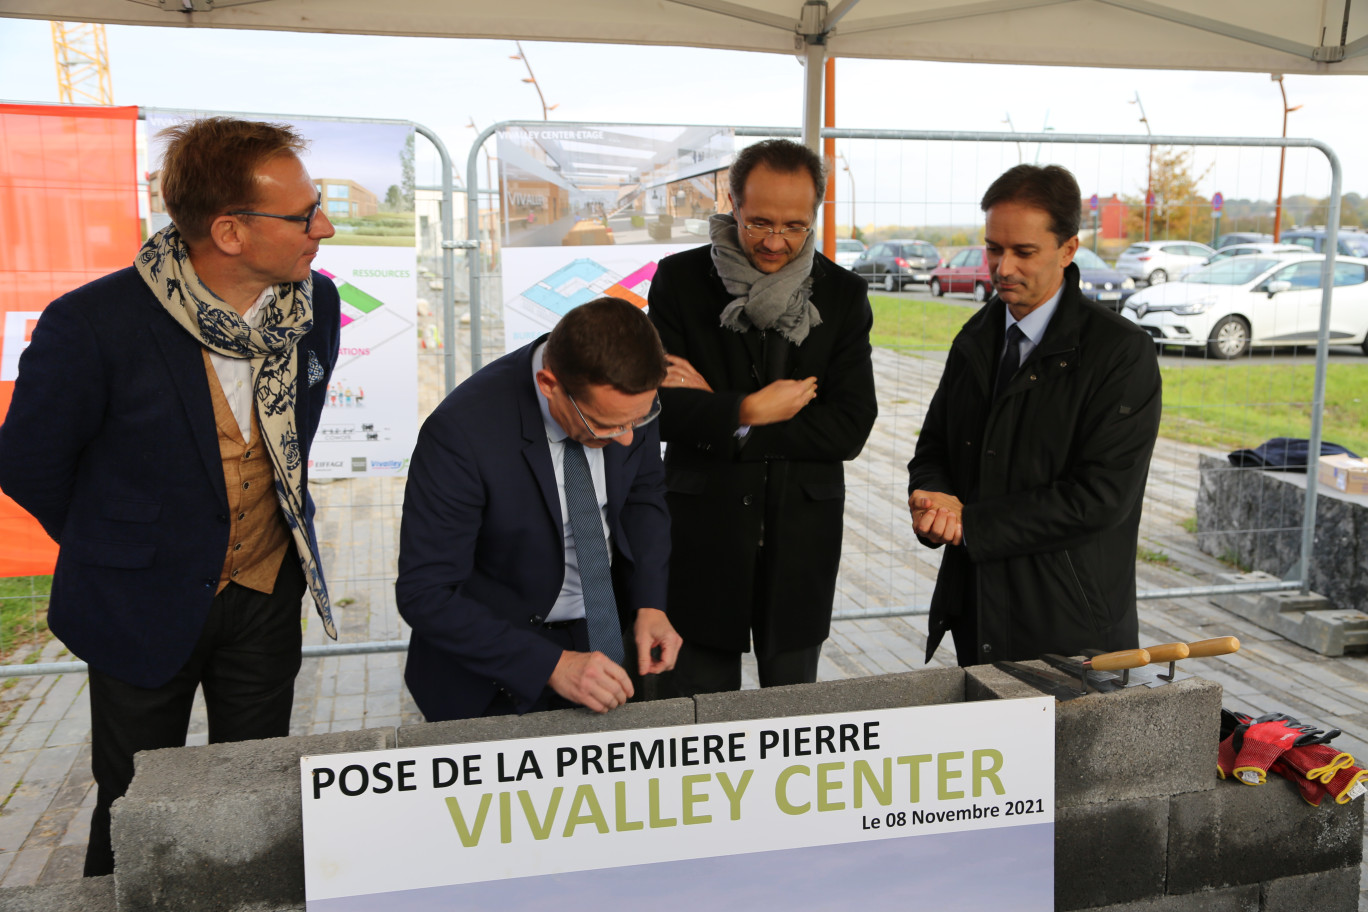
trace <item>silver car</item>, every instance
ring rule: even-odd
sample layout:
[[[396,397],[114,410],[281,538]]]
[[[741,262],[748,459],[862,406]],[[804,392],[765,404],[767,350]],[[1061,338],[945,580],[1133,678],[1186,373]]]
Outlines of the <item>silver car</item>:
[[[1138,281],[1143,281],[1150,285],[1157,285],[1179,276],[1188,269],[1199,265],[1215,252],[1204,244],[1190,241],[1142,241],[1134,244],[1123,252],[1116,262],[1116,270]]]

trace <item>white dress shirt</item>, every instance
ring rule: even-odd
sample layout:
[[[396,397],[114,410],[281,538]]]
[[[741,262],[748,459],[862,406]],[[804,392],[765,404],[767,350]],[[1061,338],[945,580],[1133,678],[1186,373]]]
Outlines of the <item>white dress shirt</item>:
[[[241,432],[244,442],[251,444],[251,411],[254,401],[251,358],[227,357],[209,348],[209,357],[218,379],[224,396]],[[268,286],[242,317],[253,328],[260,328],[264,303],[274,299],[274,286]]]

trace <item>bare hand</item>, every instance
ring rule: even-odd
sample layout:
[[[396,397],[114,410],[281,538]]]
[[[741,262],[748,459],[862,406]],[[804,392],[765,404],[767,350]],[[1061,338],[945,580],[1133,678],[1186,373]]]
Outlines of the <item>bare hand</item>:
[[[698,371],[694,369],[690,362],[681,357],[667,354],[667,360],[668,370],[666,379],[662,386],[664,388],[674,388],[695,389],[712,392],[712,388]]]
[[[674,666],[682,641],[663,611],[651,608],[640,608],[633,627],[638,657],[639,675],[657,674],[671,670]],[[652,658],[655,648],[661,649],[659,659]]]
[[[960,545],[963,539],[962,518],[963,505],[956,496],[939,492],[915,490],[908,499],[915,531],[920,537],[943,544]]]
[[[779,380],[771,382],[760,390],[745,397],[740,408],[740,425],[759,426],[783,422],[791,419],[817,396],[817,379],[814,375],[803,380]]]
[[[625,670],[601,652],[580,652],[565,650],[547,682],[554,691],[566,699],[603,714],[625,703],[635,692]]]

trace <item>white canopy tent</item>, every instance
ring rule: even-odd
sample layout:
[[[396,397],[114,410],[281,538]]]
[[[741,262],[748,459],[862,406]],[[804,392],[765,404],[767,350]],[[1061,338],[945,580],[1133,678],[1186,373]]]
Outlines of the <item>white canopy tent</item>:
[[[1022,64],[1167,69],[1199,69],[1302,74],[1368,74],[1368,0],[1217,0],[833,0],[551,0],[387,0],[381,4],[371,0],[0,0],[0,16],[133,25],[669,45],[799,54],[807,60],[804,139],[816,146],[822,90],[821,64],[827,56]]]

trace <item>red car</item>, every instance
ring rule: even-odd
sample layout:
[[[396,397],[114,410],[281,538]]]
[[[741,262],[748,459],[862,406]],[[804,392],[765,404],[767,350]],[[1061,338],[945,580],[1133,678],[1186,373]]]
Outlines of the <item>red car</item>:
[[[940,296],[947,293],[972,293],[975,301],[982,303],[992,295],[992,281],[984,247],[971,247],[960,251],[947,263],[931,271],[930,290],[933,296]]]

